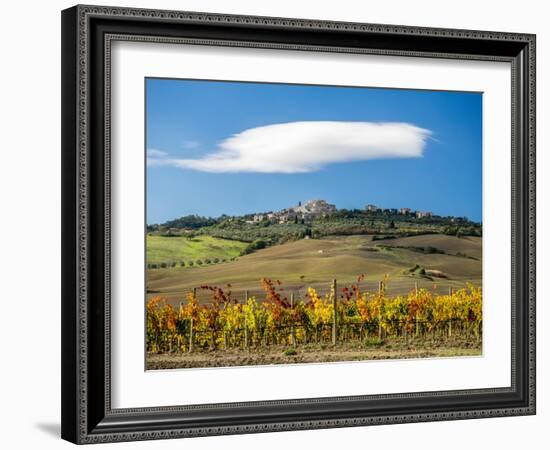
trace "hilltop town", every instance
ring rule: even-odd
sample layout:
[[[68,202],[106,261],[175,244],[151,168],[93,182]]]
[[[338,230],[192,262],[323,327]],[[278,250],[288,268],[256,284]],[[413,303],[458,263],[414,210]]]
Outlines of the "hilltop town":
[[[252,224],[267,221],[274,224],[297,223],[309,223],[316,219],[332,215],[338,212],[336,205],[328,203],[326,200],[318,199],[305,201],[304,203],[298,202],[297,206],[286,208],[279,211],[272,211],[260,213],[255,213],[251,218],[246,220],[246,223]],[[414,218],[418,219],[435,217],[431,211],[413,210],[407,207],[399,208],[381,208],[372,204],[367,204],[363,210],[367,215],[376,216],[376,215],[383,216],[403,216],[403,218]],[[467,218],[461,217],[448,217],[449,221],[454,222],[467,221]]]
[[[324,200],[310,200],[303,203],[299,202],[297,206],[288,208],[275,212],[271,212],[256,214],[254,215],[252,220],[248,220],[247,223],[257,223],[266,220],[272,223],[276,223],[283,224],[298,221],[310,222],[314,219],[327,216],[336,213],[337,209],[335,205],[329,203]]]
[[[441,216],[428,211],[414,210],[408,207],[396,208],[380,208],[370,203],[361,209],[348,209],[340,208],[322,199],[316,199],[298,203],[294,206],[275,211],[256,212],[238,216],[223,215],[215,218],[190,215],[177,218],[161,224],[149,224],[146,232],[161,236],[188,236],[207,235],[212,237],[248,243],[250,251],[296,240],[332,236],[373,235],[375,239],[381,238],[410,236],[426,234],[443,234],[451,236],[482,236],[482,224],[470,221],[465,217]]]

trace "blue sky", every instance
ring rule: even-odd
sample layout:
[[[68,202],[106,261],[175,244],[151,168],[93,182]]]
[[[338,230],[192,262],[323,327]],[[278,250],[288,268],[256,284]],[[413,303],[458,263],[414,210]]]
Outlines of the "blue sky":
[[[465,216],[476,221],[482,220],[482,94],[472,93],[229,82],[186,80],[146,79],[147,210],[147,224],[158,223],[188,214],[217,217],[222,214],[235,215],[281,209],[309,199],[324,199],[340,208],[361,208],[370,203],[385,208],[407,207],[443,215]]]

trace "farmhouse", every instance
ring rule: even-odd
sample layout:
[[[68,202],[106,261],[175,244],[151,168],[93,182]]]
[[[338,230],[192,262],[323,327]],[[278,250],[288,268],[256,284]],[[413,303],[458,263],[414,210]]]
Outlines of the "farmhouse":
[[[416,211],[416,217],[419,218],[427,218],[432,217],[432,212],[428,211]]]
[[[275,217],[278,222],[278,223],[283,224],[288,223],[293,221],[297,218],[297,214],[291,209],[285,209],[275,213]]]

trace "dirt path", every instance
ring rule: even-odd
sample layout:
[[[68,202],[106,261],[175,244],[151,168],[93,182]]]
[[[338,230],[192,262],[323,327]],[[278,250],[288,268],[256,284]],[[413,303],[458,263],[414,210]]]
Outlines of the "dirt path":
[[[473,343],[453,343],[443,346],[436,342],[419,344],[400,342],[393,342],[377,346],[367,347],[356,344],[342,344],[335,347],[314,345],[301,347],[290,350],[282,346],[273,346],[257,349],[237,349],[206,351],[200,351],[189,354],[147,354],[147,370],[208,367],[219,367],[240,366],[329,362],[423,358],[462,356],[481,356],[481,347]]]

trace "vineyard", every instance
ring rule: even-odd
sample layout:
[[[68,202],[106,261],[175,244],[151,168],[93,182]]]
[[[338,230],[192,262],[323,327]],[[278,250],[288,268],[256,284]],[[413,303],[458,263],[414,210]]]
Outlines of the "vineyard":
[[[482,307],[482,288],[471,285],[457,290],[450,289],[448,295],[439,295],[429,290],[415,287],[406,295],[389,296],[385,293],[389,282],[387,276],[375,292],[363,290],[359,286],[362,276],[353,284],[339,287],[335,279],[323,296],[311,287],[302,298],[295,298],[294,293],[286,293],[280,281],[263,278],[260,282],[265,295],[247,297],[241,302],[233,296],[230,284],[222,288],[215,286],[201,286],[200,289],[210,293],[212,301],[207,304],[198,304],[196,288],[176,308],[161,296],[152,297],[146,304],[146,347],[149,354],[190,354],[216,350],[225,351],[262,349],[281,346],[291,352],[302,346],[316,345],[320,348],[348,343],[361,343],[374,340],[381,343],[390,339],[435,341],[442,342],[459,339],[477,345],[481,342]]]

